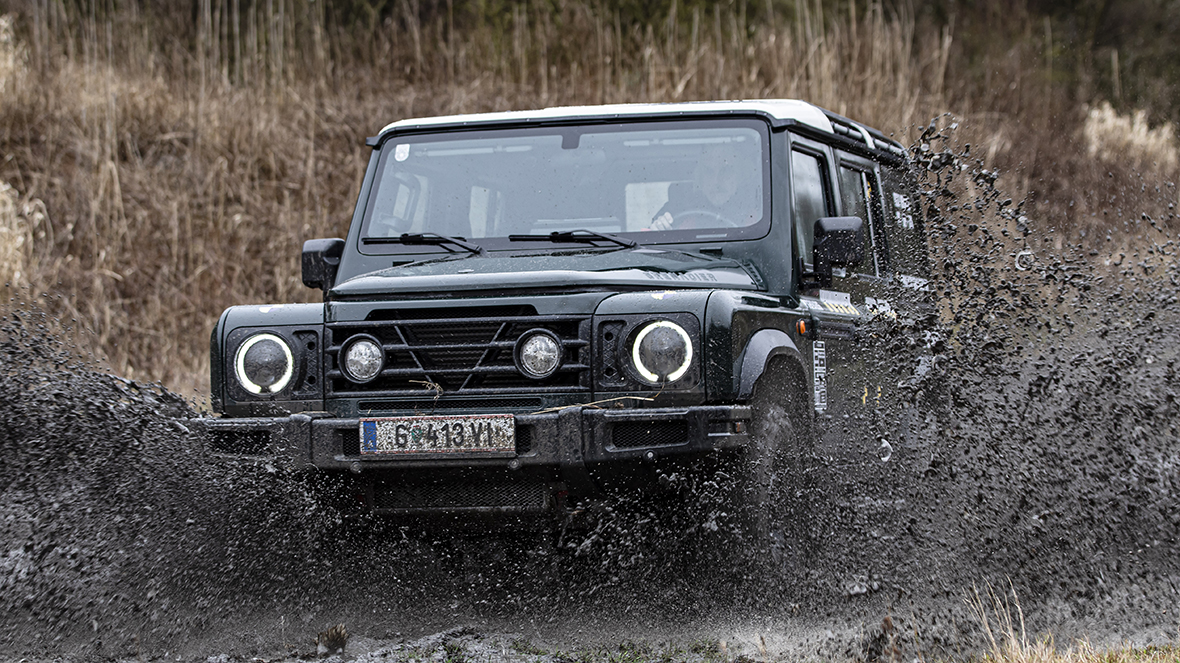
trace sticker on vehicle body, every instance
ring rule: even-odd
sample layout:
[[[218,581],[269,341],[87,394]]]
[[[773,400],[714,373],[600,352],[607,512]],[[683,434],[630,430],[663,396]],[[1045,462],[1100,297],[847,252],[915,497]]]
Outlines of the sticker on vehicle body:
[[[819,290],[819,300],[825,304],[832,303],[836,304],[849,305],[851,304],[851,294],[842,292],[826,290]]]
[[[813,341],[813,375],[814,397],[814,408],[817,413],[822,413],[826,411],[828,398],[826,384],[826,350],[825,341]]]
[[[854,305],[829,302],[823,302],[824,309],[833,312],[851,315],[855,315],[859,316],[860,312]]]
[[[665,272],[655,272],[647,271],[643,273],[649,280],[664,281],[707,282],[717,282],[718,278],[714,273],[706,271],[692,271],[683,273]]]
[[[836,301],[818,301],[810,299],[800,299],[800,306],[809,310],[833,313],[838,313],[846,315],[860,316],[862,313],[856,306],[849,303],[843,303]]]
[[[819,300],[825,310],[833,312],[851,315],[860,315],[860,311],[851,302],[851,294],[837,291],[819,290]]]
[[[912,206],[910,198],[900,193],[893,192],[892,196],[896,222],[898,226],[903,229],[910,230],[914,229],[915,224],[913,219]]]

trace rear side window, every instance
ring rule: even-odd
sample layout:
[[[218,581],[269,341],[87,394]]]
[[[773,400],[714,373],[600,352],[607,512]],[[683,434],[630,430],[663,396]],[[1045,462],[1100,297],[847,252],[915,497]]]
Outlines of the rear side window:
[[[929,270],[925,233],[921,209],[914,185],[904,177],[904,173],[894,169],[883,169],[882,177],[884,209],[884,229],[889,248],[891,271],[904,275],[928,278]]]
[[[873,197],[873,173],[861,169],[842,164],[839,171],[843,216],[857,216],[864,222],[865,252],[865,261],[851,270],[856,273],[877,276],[881,271],[881,266],[873,246],[877,243],[875,235],[875,215],[869,202]]]
[[[822,159],[815,155],[799,151],[792,151],[792,162],[793,211],[797,243],[801,256],[806,264],[811,264],[814,239],[814,224],[817,219],[830,215],[828,210],[827,177]]]

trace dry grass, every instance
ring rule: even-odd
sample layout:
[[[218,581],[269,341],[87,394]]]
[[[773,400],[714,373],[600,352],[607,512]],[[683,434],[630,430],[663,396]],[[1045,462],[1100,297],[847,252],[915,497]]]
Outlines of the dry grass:
[[[950,109],[967,121],[961,136],[990,167],[1013,168],[1005,186],[1014,197],[1035,188],[1044,217],[1064,227],[1087,228],[1108,196],[1100,187],[1082,200],[1054,172],[1110,186],[1081,155],[1067,158],[1052,149],[1077,135],[1085,116],[1080,109],[1062,108],[1042,72],[1036,40],[996,56],[986,67],[1005,85],[980,87],[968,64],[957,59],[955,32],[872,6],[833,13],[823,2],[800,2],[795,15],[753,19],[745,2],[702,8],[672,4],[669,14],[631,25],[592,2],[517,3],[502,17],[425,11],[409,0],[397,2],[395,16],[366,26],[342,25],[312,0],[196,0],[196,28],[189,13],[154,14],[135,2],[106,2],[101,10],[46,0],[23,4],[12,28],[0,23],[0,180],[9,186],[0,197],[0,272],[28,297],[54,292],[53,313],[93,332],[86,345],[123,376],[162,381],[185,394],[207,391],[207,335],[220,310],[232,304],[312,300],[318,295],[300,284],[298,253],[303,239],[344,234],[367,155],[361,139],[389,121],[411,116],[587,103],[765,97],[804,98],[895,133],[905,142],[930,118]],[[1165,162],[1151,176],[1173,176]]]
[[[29,219],[28,206],[20,200],[13,189],[5,183],[0,182],[0,282],[10,283],[10,287],[20,287],[27,277],[28,251],[31,245],[31,236],[30,229],[36,222]]]
[[[1180,650],[1174,646],[1138,648],[1127,644],[1117,648],[1096,648],[1086,641],[1079,641],[1066,648],[1060,648],[1049,635],[1030,639],[1019,602],[1014,592],[1004,595],[990,586],[982,593],[976,588],[967,602],[988,644],[988,650],[981,660],[992,663],[1173,663],[1180,660]]]
[[[1157,169],[1167,172],[1174,172],[1178,162],[1178,149],[1173,127],[1169,122],[1155,128],[1149,127],[1145,111],[1138,111],[1131,116],[1118,114],[1107,101],[1088,109],[1083,131],[1088,154],[1111,164],[1130,164],[1134,170]]]

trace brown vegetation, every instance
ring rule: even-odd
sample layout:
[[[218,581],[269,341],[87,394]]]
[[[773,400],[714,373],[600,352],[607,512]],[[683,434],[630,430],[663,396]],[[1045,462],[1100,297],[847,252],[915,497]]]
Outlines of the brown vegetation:
[[[203,393],[207,385],[207,337],[219,311],[233,304],[314,300],[318,295],[300,284],[298,257],[302,239],[344,234],[368,152],[361,142],[387,122],[406,117],[569,104],[759,97],[803,98],[911,140],[918,126],[948,110],[966,123],[960,137],[987,166],[1004,172],[1005,188],[1015,197],[1034,191],[1033,217],[1093,242],[1095,230],[1126,232],[1111,219],[1137,222],[1141,211],[1170,224],[1166,201],[1175,201],[1175,137],[1155,133],[1161,158],[1138,160],[1139,173],[1121,165],[1138,143],[1091,138],[1091,151],[1082,146],[1087,111],[1056,92],[1048,36],[1001,40],[970,63],[958,52],[954,28],[870,5],[868,10],[801,1],[792,13],[747,10],[747,3],[677,4],[645,23],[585,0],[509,3],[500,14],[422,10],[416,1],[401,0],[391,15],[345,24],[321,2],[306,0],[197,0],[190,11],[165,12],[152,3],[114,2],[93,5],[34,0],[17,7],[0,30],[0,273],[21,298],[58,295],[42,305],[88,332],[81,341],[123,376],[162,381],[187,393]],[[1011,34],[1016,18],[992,17],[997,34]],[[1119,131],[1110,120],[1090,132]]]
[[[987,644],[986,652],[980,660],[987,663],[1162,663],[1179,660],[1180,652],[1175,646],[1153,646],[1137,648],[1129,644],[1116,647],[1097,647],[1084,640],[1076,641],[1067,647],[1060,647],[1049,634],[1033,639],[1026,629],[1023,611],[1014,590],[1009,589],[1006,594],[988,586],[982,594],[977,587],[967,601],[969,609],[975,618]]]

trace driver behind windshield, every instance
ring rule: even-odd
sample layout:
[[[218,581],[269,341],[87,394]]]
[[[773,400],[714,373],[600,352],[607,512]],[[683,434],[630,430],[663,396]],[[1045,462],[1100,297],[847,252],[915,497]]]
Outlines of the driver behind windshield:
[[[762,212],[748,185],[757,179],[756,160],[751,164],[733,144],[721,143],[708,146],[701,153],[693,169],[691,182],[672,182],[668,188],[668,200],[656,213],[646,230],[671,230],[745,226],[755,223]]]

